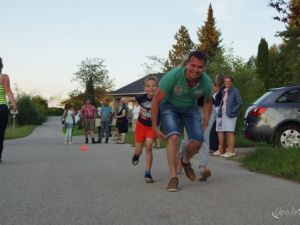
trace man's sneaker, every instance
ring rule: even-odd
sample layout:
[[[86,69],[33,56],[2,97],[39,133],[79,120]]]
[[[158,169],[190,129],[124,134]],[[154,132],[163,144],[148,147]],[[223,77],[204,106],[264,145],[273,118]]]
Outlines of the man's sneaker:
[[[134,156],[132,158],[132,163],[133,165],[137,165],[139,161],[139,158],[140,156],[134,154]]]
[[[151,174],[148,174],[144,176],[146,181],[146,183],[153,183],[154,181],[152,178]]]
[[[207,168],[205,167],[201,167],[200,170],[200,176],[198,180],[201,181],[206,181],[208,177],[212,176],[211,175],[211,171]]]
[[[166,189],[167,189],[168,192],[177,192],[178,190],[178,178],[176,177],[172,177],[174,178],[171,178],[168,184]]]
[[[88,138],[85,139],[85,144],[88,144]]]
[[[196,178],[195,173],[192,167],[190,162],[188,163],[184,163],[182,159],[181,164],[182,162],[182,166],[188,179],[191,181],[195,181]]]

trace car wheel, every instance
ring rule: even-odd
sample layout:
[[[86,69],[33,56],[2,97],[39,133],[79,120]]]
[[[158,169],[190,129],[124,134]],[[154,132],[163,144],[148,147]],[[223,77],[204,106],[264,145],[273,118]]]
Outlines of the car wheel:
[[[282,127],[278,130],[277,135],[277,145],[282,147],[285,148],[296,148],[300,147],[300,127],[296,125],[288,125],[283,127]]]

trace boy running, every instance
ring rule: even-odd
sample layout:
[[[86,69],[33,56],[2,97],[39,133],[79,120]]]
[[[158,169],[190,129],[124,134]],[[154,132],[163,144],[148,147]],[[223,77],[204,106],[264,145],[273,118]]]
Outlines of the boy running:
[[[153,161],[152,146],[155,139],[155,135],[152,129],[151,112],[152,99],[156,92],[158,85],[158,79],[154,76],[150,76],[145,79],[144,84],[144,89],[147,94],[138,95],[132,98],[127,98],[127,101],[132,101],[136,100],[140,106],[140,111],[138,119],[136,123],[135,142],[135,150],[134,154],[132,158],[132,165],[138,165],[140,155],[142,154],[143,146],[145,146],[146,154],[146,167],[144,175],[145,179],[147,183],[152,183],[154,182],[152,178],[151,172],[152,162]]]

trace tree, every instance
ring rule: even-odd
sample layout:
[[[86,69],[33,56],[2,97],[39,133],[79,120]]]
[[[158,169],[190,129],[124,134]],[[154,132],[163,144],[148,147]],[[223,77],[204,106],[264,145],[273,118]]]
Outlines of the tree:
[[[285,77],[281,75],[284,73],[284,68],[282,64],[282,56],[280,52],[279,46],[275,45],[272,45],[269,49],[269,75],[271,80],[272,78],[272,83],[271,87],[278,87],[284,84]]]
[[[263,81],[266,88],[270,88],[272,85],[272,77],[269,76],[269,50],[267,41],[263,38],[261,38],[260,43],[258,47],[258,50],[256,62],[256,66],[257,72],[262,81]]]
[[[280,16],[277,16],[273,17],[273,19],[284,22],[284,23],[287,22],[287,16],[289,5],[287,1],[283,0],[270,0],[268,5],[271,7],[275,8],[277,12],[281,14],[281,18]]]
[[[92,102],[96,103],[95,102],[94,91],[96,86],[107,91],[111,90],[113,86],[113,82],[110,78],[103,59],[97,58],[86,58],[85,60],[81,61],[78,71],[74,73],[74,77],[73,79],[74,81],[78,81],[83,89],[85,89],[86,98],[90,98]]]
[[[168,69],[177,66],[183,62],[187,57],[190,52],[194,49],[194,44],[191,39],[189,35],[188,31],[186,27],[182,25],[176,34],[174,38],[175,38],[176,42],[172,47],[173,49],[170,50],[169,53],[168,61],[166,62],[166,66],[170,67],[165,69]]]
[[[300,73],[299,75],[300,67],[300,0],[290,0],[289,2],[280,0],[281,1],[270,1],[269,6],[275,8],[278,12],[284,14],[280,17],[274,18],[286,23],[286,31],[279,32],[279,36],[283,38],[283,43],[279,46],[279,50],[278,61],[276,65],[277,71],[281,72],[280,76],[284,78],[283,84],[298,83],[300,79]]]
[[[147,56],[148,61],[150,61],[150,63],[147,62],[142,64],[142,66],[144,69],[144,74],[148,74],[161,73],[163,72],[166,66],[166,59],[157,57],[158,56],[152,55],[154,56]]]
[[[216,24],[215,19],[213,15],[213,10],[211,4],[209,6],[208,12],[207,19],[205,22],[204,26],[198,29],[197,35],[198,37],[199,43],[197,46],[197,50],[199,50],[205,53],[208,57],[209,61],[213,61],[213,59],[216,54],[216,53],[220,47],[221,39],[220,40],[221,34],[221,32],[216,28]]]

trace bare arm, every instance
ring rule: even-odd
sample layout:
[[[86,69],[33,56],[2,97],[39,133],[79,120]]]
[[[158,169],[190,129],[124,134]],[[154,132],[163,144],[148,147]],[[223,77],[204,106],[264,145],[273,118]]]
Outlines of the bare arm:
[[[204,99],[203,112],[203,128],[206,129],[208,125],[210,117],[212,110],[212,98],[210,97],[208,97]]]
[[[126,117],[126,109],[123,109],[122,111],[122,115],[118,116],[115,117],[117,118],[121,118]]]
[[[159,108],[159,106],[161,102],[165,97],[165,93],[158,88],[157,92],[156,93],[153,98],[152,103],[151,110],[152,128],[155,133],[159,139],[165,139],[165,135],[157,128],[157,123]]]
[[[131,102],[136,100],[136,98],[134,97],[128,97],[124,99],[126,100],[125,101],[126,103]]]
[[[12,92],[10,87],[10,83],[9,76],[7,75],[3,75],[3,85],[6,93],[8,97],[10,102],[12,103],[14,113],[16,111],[17,111],[16,101],[15,100]]]

